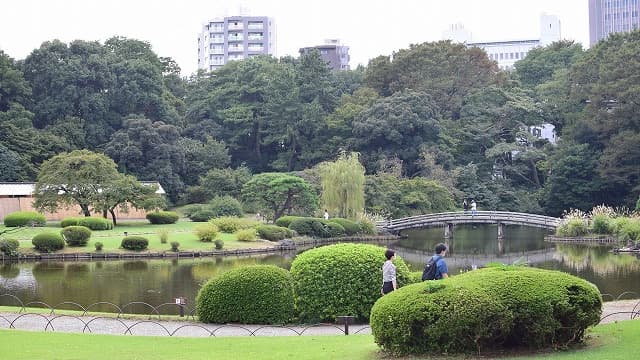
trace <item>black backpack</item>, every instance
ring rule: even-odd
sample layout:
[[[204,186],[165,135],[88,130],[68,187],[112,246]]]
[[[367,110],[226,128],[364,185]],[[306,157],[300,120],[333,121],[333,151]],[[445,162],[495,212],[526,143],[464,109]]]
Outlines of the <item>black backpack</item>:
[[[431,257],[430,259],[425,266],[424,271],[423,269],[422,279],[423,281],[428,280],[435,280],[437,268],[437,261],[440,259],[438,258]]]

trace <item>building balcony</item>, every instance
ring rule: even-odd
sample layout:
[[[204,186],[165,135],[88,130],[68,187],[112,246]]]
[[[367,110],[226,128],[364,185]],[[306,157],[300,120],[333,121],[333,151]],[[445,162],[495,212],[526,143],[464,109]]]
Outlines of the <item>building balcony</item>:
[[[210,38],[210,43],[221,44],[225,43],[224,42],[224,38],[220,37]]]
[[[236,47],[229,47],[228,50],[229,53],[234,52],[244,52],[244,46],[238,46]]]
[[[250,41],[263,41],[264,39],[264,37],[262,36],[249,36],[247,39]]]
[[[249,23],[247,27],[248,29],[255,30],[260,30],[264,29],[264,27],[263,23]]]
[[[262,46],[249,46],[248,49],[248,51],[259,52],[264,51],[264,47]]]
[[[228,38],[228,42],[240,42],[244,41],[244,37],[238,36],[229,36]]]
[[[242,30],[244,29],[244,25],[241,23],[240,23],[236,25],[232,24],[229,24],[228,26],[228,30]]]

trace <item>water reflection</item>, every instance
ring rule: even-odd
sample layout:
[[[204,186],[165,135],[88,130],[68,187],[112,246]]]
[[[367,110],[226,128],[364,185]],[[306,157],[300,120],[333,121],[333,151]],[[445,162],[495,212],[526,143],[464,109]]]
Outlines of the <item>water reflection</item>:
[[[270,264],[289,269],[296,252],[250,257],[224,257],[191,259],[73,262],[9,263],[0,265],[0,294],[7,293],[16,295],[25,302],[42,301],[54,306],[65,301],[74,301],[83,305],[106,301],[121,305],[136,301],[142,301],[154,305],[171,302],[176,297],[186,297],[189,306],[193,306],[198,290],[209,279],[234,268],[259,264]],[[448,241],[452,251],[447,257],[451,275],[492,262],[511,263],[522,261],[533,266],[564,271],[581,277],[596,284],[602,292],[617,295],[627,291],[633,291],[640,294],[640,261],[634,255],[609,253],[608,248],[561,245],[556,247],[543,241],[546,231],[532,228],[510,226],[505,229],[505,237],[501,245],[497,239],[496,226],[456,226],[453,239]],[[402,258],[416,271],[420,271],[438,242],[443,242],[443,230],[438,228],[406,232],[408,237],[399,241],[389,242],[378,242],[378,245],[393,247]],[[133,312],[148,313],[148,308],[134,307],[126,310]],[[0,305],[15,305],[10,298],[0,298]],[[91,309],[98,311],[113,311],[109,307]]]

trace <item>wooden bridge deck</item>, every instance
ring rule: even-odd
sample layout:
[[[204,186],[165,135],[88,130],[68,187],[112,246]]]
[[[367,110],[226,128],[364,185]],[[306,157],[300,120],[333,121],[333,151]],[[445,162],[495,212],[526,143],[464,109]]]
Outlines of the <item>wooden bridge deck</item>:
[[[474,216],[469,212],[450,212],[430,214],[414,216],[398,219],[391,219],[377,223],[378,228],[393,231],[398,231],[407,229],[440,226],[446,226],[460,224],[488,224],[519,225],[543,228],[548,229],[555,229],[558,225],[561,219],[541,215],[512,212],[490,211],[477,211]]]

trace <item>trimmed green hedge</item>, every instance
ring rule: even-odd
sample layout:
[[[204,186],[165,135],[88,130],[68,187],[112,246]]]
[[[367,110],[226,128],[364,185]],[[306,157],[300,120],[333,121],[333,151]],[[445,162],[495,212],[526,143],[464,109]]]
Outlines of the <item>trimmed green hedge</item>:
[[[333,223],[337,223],[341,225],[344,229],[345,234],[348,236],[356,235],[357,234],[361,231],[360,226],[359,224],[353,221],[347,219],[341,218],[334,218],[329,220],[329,222]]]
[[[260,225],[255,228],[260,238],[272,241],[277,241],[292,237],[294,233],[288,228],[275,225],[268,225]]]
[[[59,233],[49,232],[44,232],[34,236],[32,239],[32,243],[36,250],[43,252],[51,252],[63,249],[65,245],[64,239],[62,237]]]
[[[70,246],[85,246],[90,238],[91,236],[91,230],[84,226],[67,226],[60,231],[60,233],[66,242]]]
[[[113,222],[108,219],[100,217],[71,217],[61,220],[61,227],[64,228],[71,226],[82,226],[90,229],[96,231],[105,230],[109,230],[113,229]]]
[[[301,235],[305,235],[313,237],[325,238],[332,237],[337,237],[345,235],[345,228],[337,222],[335,222],[318,218],[304,217],[299,217],[292,220],[288,227],[290,229]]]
[[[256,235],[256,230],[254,229],[244,229],[236,232],[235,234],[238,241],[256,241],[257,236]]]
[[[42,226],[46,225],[46,220],[43,214],[33,211],[18,211],[11,213],[7,214],[4,218],[4,225],[8,227],[31,226]]]
[[[586,328],[599,322],[602,304],[599,291],[593,284],[566,273],[518,266],[501,266],[472,271],[443,280],[422,282],[398,290],[380,298],[371,309],[371,327],[375,340],[384,350],[397,355],[447,353],[478,353],[489,349],[496,350],[507,348],[530,348],[563,347],[583,339]]]
[[[137,236],[128,236],[123,238],[121,242],[121,247],[128,250],[133,250],[137,251],[146,249],[148,246],[148,239],[142,236]]]
[[[286,215],[288,216],[283,216],[277,219],[276,218],[275,225],[282,227],[286,227],[288,228],[292,221],[303,217],[298,216]]]
[[[294,281],[297,311],[301,321],[313,323],[320,321],[334,321],[336,316],[351,315],[362,321],[369,318],[371,307],[380,296],[380,291],[382,280],[382,266],[386,259],[384,255],[385,248],[367,244],[351,244],[345,243],[316,248],[304,252],[296,257],[291,266],[291,271]],[[396,257],[395,264],[397,268],[397,274],[398,286],[404,286],[411,282],[410,272],[407,266],[401,258]]]
[[[211,223],[218,227],[221,232],[228,233],[234,233],[239,230],[254,228],[254,227],[260,223],[251,219],[241,218],[229,216],[225,216],[210,220],[210,224]]]
[[[208,323],[240,323],[263,324],[285,324],[293,318],[294,311],[293,287],[291,274],[284,269],[268,265],[257,265],[234,269],[208,281],[200,290],[196,299],[196,310],[200,321]]]
[[[179,215],[175,212],[167,211],[155,211],[146,214],[147,220],[152,224],[172,224],[176,223],[179,219]]]

